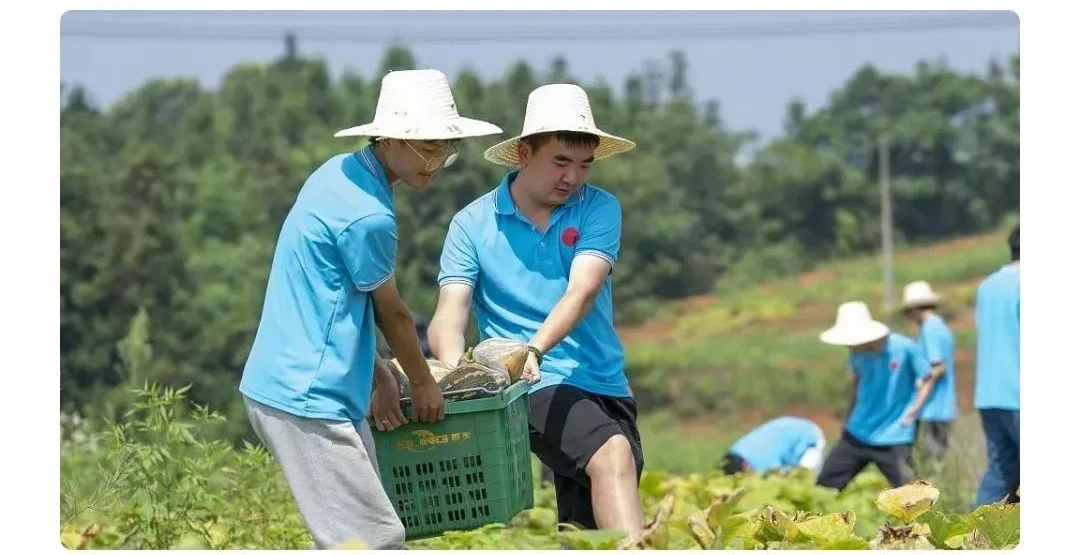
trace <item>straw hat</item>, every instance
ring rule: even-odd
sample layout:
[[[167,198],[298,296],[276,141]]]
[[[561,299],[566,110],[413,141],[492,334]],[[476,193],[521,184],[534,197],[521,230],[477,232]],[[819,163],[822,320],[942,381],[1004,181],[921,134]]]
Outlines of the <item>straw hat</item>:
[[[936,305],[940,303],[941,299],[940,295],[932,290],[931,286],[925,281],[916,281],[905,285],[903,292],[902,307],[906,309]]]
[[[839,306],[835,323],[833,327],[820,334],[819,338],[824,343],[843,346],[855,346],[865,344],[885,337],[889,332],[888,326],[873,319],[866,304],[862,302],[855,301],[844,303]]]
[[[597,136],[600,140],[594,154],[596,161],[631,150],[636,146],[634,142],[605,132],[596,127],[586,92],[580,86],[569,84],[553,84],[539,87],[529,95],[523,127],[521,134],[491,147],[483,154],[487,160],[494,163],[515,168],[519,167],[518,144],[521,138],[534,134],[558,131],[571,131],[591,134]]]
[[[446,76],[438,70],[428,69],[390,72],[383,77],[373,122],[341,130],[335,133],[335,137],[361,136],[424,140],[446,140],[489,135],[502,133],[502,129],[488,122],[460,117]]]

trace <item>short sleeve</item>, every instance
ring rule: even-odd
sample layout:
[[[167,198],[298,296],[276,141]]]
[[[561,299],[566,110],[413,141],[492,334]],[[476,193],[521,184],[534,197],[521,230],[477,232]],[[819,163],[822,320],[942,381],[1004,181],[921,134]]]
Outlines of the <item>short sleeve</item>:
[[[604,193],[594,198],[588,212],[584,217],[580,238],[576,245],[575,256],[586,255],[592,255],[602,258],[608,262],[613,268],[617,259],[620,246],[622,215],[619,201],[612,195]]]
[[[472,238],[469,234],[462,220],[462,215],[457,215],[451,222],[446,237],[440,259],[440,270],[437,280],[440,287],[450,283],[460,283],[475,286],[479,273],[479,263],[477,253]]]
[[[932,369],[930,361],[922,350],[918,348],[912,348],[909,352],[909,363],[911,364],[912,370],[915,376],[915,382],[918,384],[923,382],[929,375]]]
[[[393,273],[396,258],[397,240],[395,220],[390,215],[380,213],[366,216],[355,221],[347,227],[338,235],[337,246],[355,287],[361,291],[372,291],[390,279]]]
[[[920,345],[923,350],[926,357],[931,364],[944,362],[944,347],[945,339],[943,331],[938,325],[928,325],[923,331]]]

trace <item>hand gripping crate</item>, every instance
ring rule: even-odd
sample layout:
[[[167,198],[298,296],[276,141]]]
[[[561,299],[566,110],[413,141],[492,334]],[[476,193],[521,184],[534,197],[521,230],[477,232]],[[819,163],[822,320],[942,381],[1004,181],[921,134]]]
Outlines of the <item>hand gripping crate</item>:
[[[382,484],[405,528],[407,539],[430,537],[448,530],[471,529],[488,523],[507,522],[517,514],[533,505],[532,473],[529,447],[527,383],[522,380],[491,397],[453,401],[454,392],[446,394],[445,419],[437,423],[411,422],[392,431],[381,432],[372,427]]]

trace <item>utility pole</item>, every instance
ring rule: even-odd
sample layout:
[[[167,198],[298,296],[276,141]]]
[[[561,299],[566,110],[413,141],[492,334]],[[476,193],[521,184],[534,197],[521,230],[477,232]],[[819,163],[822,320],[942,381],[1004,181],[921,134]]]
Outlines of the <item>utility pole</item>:
[[[289,31],[284,35],[285,47],[285,51],[284,60],[289,61],[294,61],[297,57],[297,39],[295,34],[293,31]]]
[[[886,138],[880,138],[878,147],[879,157],[879,172],[881,213],[880,218],[881,230],[883,275],[884,279],[884,306],[886,313],[885,321],[891,321],[894,307],[893,243],[892,238],[893,225],[890,189],[889,146]]]

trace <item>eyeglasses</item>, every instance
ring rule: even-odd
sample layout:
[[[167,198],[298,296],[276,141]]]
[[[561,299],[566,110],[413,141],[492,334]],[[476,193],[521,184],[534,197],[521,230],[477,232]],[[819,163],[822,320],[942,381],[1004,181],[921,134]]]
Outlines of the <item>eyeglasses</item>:
[[[458,157],[457,147],[456,143],[445,143],[445,149],[442,155],[430,159],[426,158],[410,144],[408,140],[402,140],[425,164],[424,171],[429,173],[434,171],[441,167],[448,168],[455,162]]]

